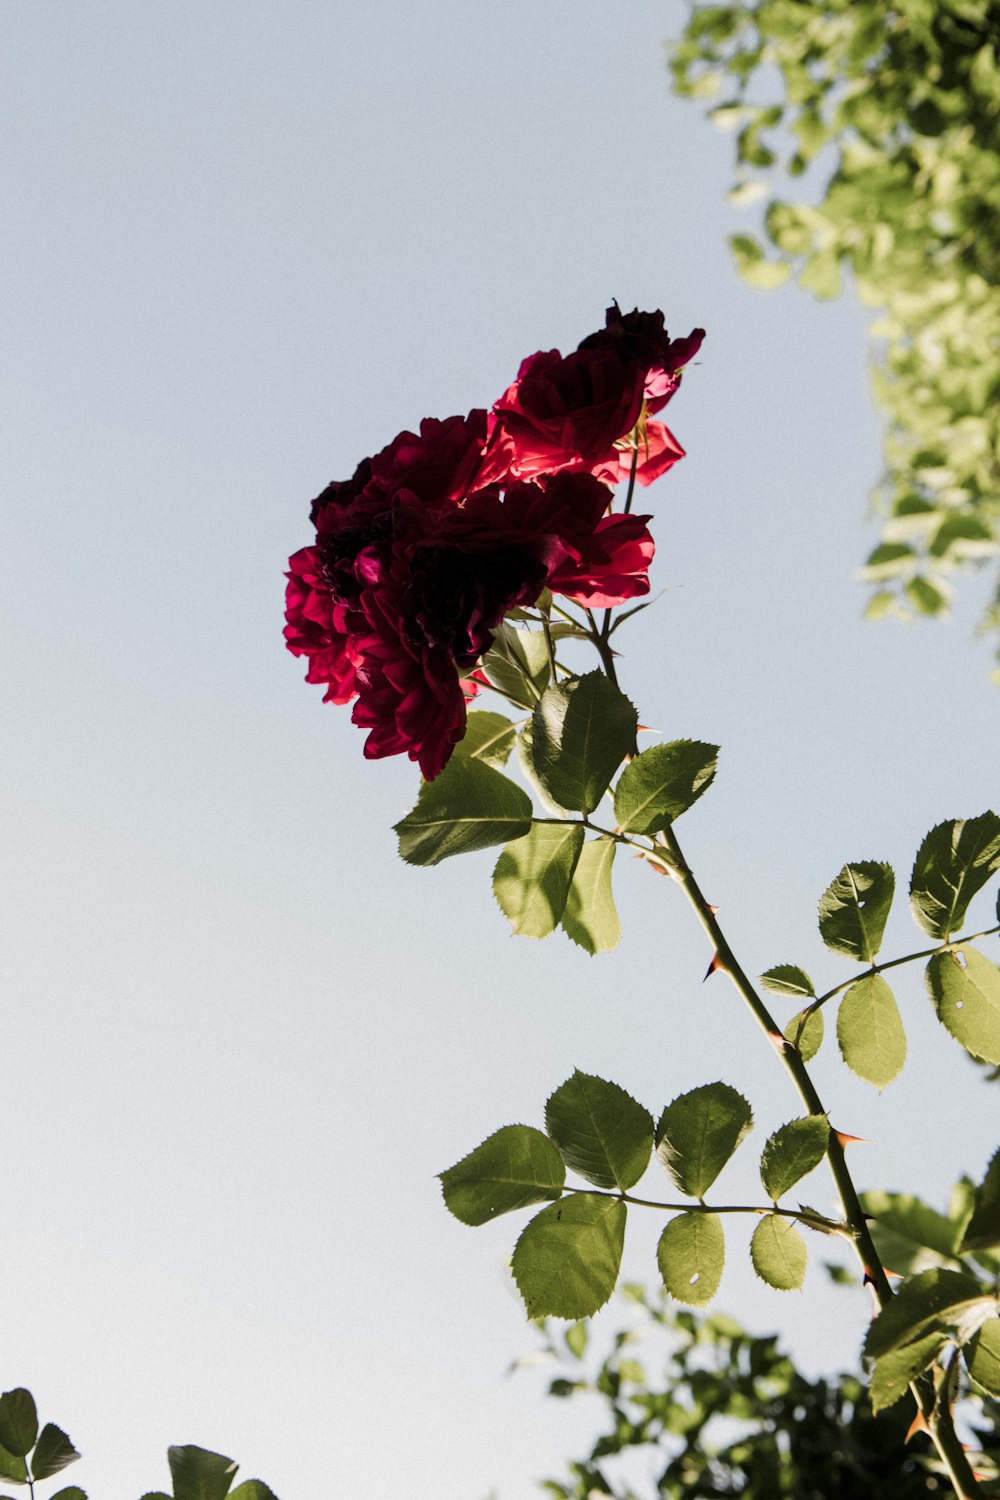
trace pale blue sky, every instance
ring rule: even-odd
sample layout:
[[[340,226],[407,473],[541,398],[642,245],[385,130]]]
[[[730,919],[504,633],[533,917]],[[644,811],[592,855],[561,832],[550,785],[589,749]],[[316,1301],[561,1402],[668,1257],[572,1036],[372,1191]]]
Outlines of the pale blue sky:
[[[588,1430],[588,1413],[541,1400],[538,1378],[503,1379],[532,1336],[501,1269],[521,1220],[471,1232],[445,1215],[433,1175],[506,1120],[540,1123],[545,1096],[577,1066],[616,1078],[656,1111],[679,1090],[724,1076],[755,1103],[758,1142],[799,1106],[721,980],[702,989],[705,945],[672,888],[628,864],[621,876],[622,950],[593,962],[565,942],[513,940],[489,893],[489,853],[424,872],[400,864],[390,826],[416,797],[410,762],[365,763],[347,712],[323,705],[280,639],[284,560],[309,539],[308,499],[406,426],[494,400],[528,352],[575,342],[601,323],[608,300],[664,310],[673,333],[706,326],[706,344],[669,416],[690,456],[651,491],[661,601],[630,630],[622,676],[647,725],[723,745],[719,784],[682,825],[685,846],[751,970],[795,960],[831,984],[848,971],[824,956],[815,929],[815,899],[846,859],[889,858],[904,877],[928,826],[996,804],[997,707],[985,649],[970,645],[971,599],[950,628],[861,624],[866,497],[881,462],[865,373],[865,321],[849,300],[822,308],[791,289],[765,298],[738,284],[724,246],[731,143],[668,93],[660,42],[682,26],[686,6],[561,0],[488,10],[443,0],[418,9],[378,3],[7,0],[3,60],[5,325],[3,495],[5,1061],[4,1386],[25,1382],[85,1451],[80,1484],[128,1500],[165,1479],[166,1443],[194,1441],[229,1452],[288,1499],[527,1499]],[[816,1069],[837,1124],[873,1141],[857,1159],[860,1182],[943,1194],[961,1169],[980,1172],[995,1141],[995,1103],[933,1020],[917,973],[899,984],[913,1060],[881,1099],[826,1051]],[[825,1291],[816,1268],[802,1297],[763,1290],[744,1268],[735,1239],[718,1306],[787,1333],[811,1368],[848,1361],[866,1322],[865,1302]],[[636,1225],[628,1272],[652,1276],[656,1222]],[[752,1145],[727,1179],[734,1192],[757,1193]],[[920,946],[901,909],[886,947]]]

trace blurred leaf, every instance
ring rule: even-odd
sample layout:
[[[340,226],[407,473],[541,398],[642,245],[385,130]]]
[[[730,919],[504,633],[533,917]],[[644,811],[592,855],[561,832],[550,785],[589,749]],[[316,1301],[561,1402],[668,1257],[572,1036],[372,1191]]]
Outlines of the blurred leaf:
[[[789,278],[789,268],[786,262],[765,259],[762,245],[755,239],[747,235],[730,236],[729,244],[738,273],[748,285],[761,290],[773,290],[780,286]]]
[[[935,954],[929,961],[926,970],[926,981],[939,1018],[948,1031],[975,1057],[991,1063],[1000,1063],[1000,972],[994,964],[969,945],[961,945]]]
[[[819,905],[819,928],[824,941],[831,950],[873,964],[880,947],[894,892],[894,874],[888,863],[858,862],[853,864],[846,864],[821,897]]]
[[[252,1479],[243,1482],[230,1492],[229,1500],[278,1500],[272,1490],[260,1480]]]
[[[19,1484],[28,1482],[28,1475],[26,1463],[24,1458],[9,1452],[6,1447],[0,1445],[0,1478],[6,1479]]]
[[[446,1206],[457,1219],[469,1225],[480,1225],[502,1214],[539,1202],[560,1198],[565,1180],[565,1166],[557,1149],[542,1131],[523,1125],[509,1125],[500,1128],[454,1166],[439,1174]]]
[[[931,1268],[942,1260],[954,1260],[956,1255],[957,1226],[914,1195],[874,1190],[861,1195],[862,1207],[873,1219],[870,1230],[882,1263],[888,1269],[903,1276]]]
[[[906,1058],[906,1038],[897,1004],[889,986],[880,976],[872,974],[858,981],[847,990],[840,1004],[837,1020],[837,1038],[845,1062],[857,1075],[881,1090],[900,1073]]]
[[[616,787],[614,801],[615,818],[622,832],[653,834],[664,830],[706,791],[714,778],[717,765],[718,747],[694,741],[681,740],[655,746],[634,757],[624,770]]]
[[[571,940],[591,954],[615,949],[620,939],[621,929],[612,893],[612,869],[616,848],[612,839],[598,838],[585,842],[580,852],[562,919],[562,927]]]
[[[945,1345],[945,1337],[937,1333],[932,1333],[892,1350],[874,1361],[869,1391],[872,1408],[876,1414],[891,1406],[907,1392],[909,1383],[933,1364]]]
[[[561,1202],[552,1204],[531,1219],[519,1238],[512,1257],[512,1272],[530,1317],[552,1316],[576,1320],[593,1314],[609,1299],[618,1278],[627,1216],[625,1204],[617,1199],[581,1193],[568,1196]]]
[[[965,1228],[960,1250],[973,1252],[1000,1248],[1000,1148],[991,1159],[982,1183],[975,1190],[972,1215]]]
[[[814,1169],[825,1156],[829,1137],[829,1124],[826,1115],[814,1115],[794,1120],[776,1130],[767,1141],[761,1157],[761,1177],[765,1192],[775,1202],[807,1173]]]
[[[910,881],[911,908],[916,922],[930,937],[946,941],[964,920],[970,900],[1000,866],[1000,817],[989,811],[978,817],[967,820],[949,820],[936,825],[924,838],[917,853]]]
[[[656,1132],[656,1155],[680,1190],[690,1196],[701,1199],[752,1127],[752,1112],[748,1103],[736,1090],[721,1081],[694,1089],[675,1098],[663,1111]]]
[[[433,865],[448,857],[504,843],[527,834],[531,826],[531,800],[521,788],[490,766],[476,759],[453,757],[434,781],[422,784],[416,807],[393,828],[399,836],[399,852],[404,860],[415,865]]]
[[[500,908],[511,922],[515,933],[539,939],[549,935],[560,922],[584,839],[583,824],[568,825],[535,821],[525,836],[507,844],[500,856],[493,874],[493,891]]]
[[[578,1070],[550,1096],[546,1106],[546,1128],[567,1166],[595,1185],[605,1189],[627,1191],[639,1181],[648,1166],[653,1147],[654,1122],[648,1111],[618,1085]]]
[[[750,1250],[753,1267],[759,1277],[769,1285],[778,1290],[798,1290],[803,1284],[807,1261],[807,1249],[802,1236],[790,1221],[775,1215],[767,1215],[760,1220],[752,1236]]]
[[[613,776],[627,754],[634,748],[638,715],[630,702],[599,670],[546,690],[536,707],[532,722],[532,757],[536,776],[560,806],[589,813],[596,809]]]
[[[968,1369],[973,1379],[993,1396],[1000,1397],[1000,1316],[988,1320],[970,1342],[964,1352]]]
[[[657,1247],[657,1259],[661,1277],[670,1295],[680,1302],[692,1306],[700,1306],[710,1301],[717,1292],[724,1266],[725,1246],[722,1222],[716,1214],[698,1213],[683,1213],[669,1220],[662,1233]]]

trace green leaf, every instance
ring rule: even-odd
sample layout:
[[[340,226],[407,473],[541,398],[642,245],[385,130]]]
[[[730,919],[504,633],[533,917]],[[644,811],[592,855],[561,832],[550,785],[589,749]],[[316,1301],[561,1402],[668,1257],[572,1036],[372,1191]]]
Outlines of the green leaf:
[[[931,937],[946,941],[963,922],[970,900],[1000,866],[1000,817],[989,811],[976,818],[941,822],[926,835],[917,853],[910,881],[911,908],[917,924]]]
[[[908,1275],[940,1265],[942,1259],[953,1260],[956,1254],[957,1225],[913,1195],[874,1190],[861,1195],[862,1208],[873,1220],[870,1231],[882,1264],[889,1270],[901,1275]]]
[[[168,1449],[168,1461],[173,1481],[174,1500],[225,1500],[239,1464],[229,1458],[194,1445],[172,1446]]]
[[[828,300],[837,297],[841,290],[841,278],[839,261],[835,252],[823,250],[816,253],[809,258],[799,276],[799,285],[821,300]]]
[[[423,866],[434,865],[447,857],[505,843],[528,833],[531,825],[531,801],[525,791],[483,761],[455,756],[433,782],[422,784],[416,807],[393,829],[399,836],[399,853],[406,862]]]
[[[585,1321],[578,1321],[570,1326],[566,1331],[564,1337],[566,1347],[576,1360],[582,1359],[587,1347],[589,1337],[588,1326]]]
[[[648,1166],[653,1146],[654,1121],[648,1111],[618,1085],[576,1070],[573,1075],[551,1095],[546,1105],[546,1128],[567,1166],[598,1187],[626,1191],[638,1182]]]
[[[552,1316],[576,1320],[594,1314],[610,1298],[618,1278],[627,1216],[625,1204],[621,1200],[580,1193],[544,1209],[530,1220],[519,1238],[512,1257],[512,1271],[530,1318]]]
[[[717,766],[718,747],[695,741],[680,740],[654,746],[633,758],[623,771],[616,788],[614,798],[615,818],[622,831],[640,834],[652,834],[664,830],[706,791],[714,778]]]
[[[675,1300],[691,1306],[700,1306],[709,1302],[717,1292],[723,1270],[725,1254],[724,1232],[721,1220],[716,1214],[684,1213],[671,1219],[664,1228],[657,1247],[658,1266],[666,1289]]]
[[[939,1018],[948,1031],[975,1057],[994,1064],[1000,1064],[1000,969],[968,944],[959,946],[936,954],[929,961],[926,971],[926,981]]]
[[[0,1398],[0,1444],[16,1457],[24,1457],[35,1444],[38,1433],[37,1413],[34,1400],[30,1392],[24,1388],[17,1388],[6,1392]]]
[[[775,1202],[797,1182],[820,1163],[825,1156],[829,1137],[829,1124],[826,1115],[814,1115],[793,1120],[773,1133],[765,1145],[761,1160],[761,1178],[766,1193]]]
[[[893,897],[895,881],[892,869],[887,863],[859,862],[845,865],[820,899],[819,908],[819,928],[824,941],[831,950],[873,964],[879,949]]]
[[[692,1197],[701,1199],[752,1127],[752,1112],[748,1103],[736,1090],[720,1081],[694,1089],[677,1097],[663,1111],[656,1131],[656,1155],[680,1190]]]
[[[263,1481],[252,1479],[243,1482],[230,1492],[229,1500],[278,1500],[272,1491]]]
[[[807,1260],[807,1249],[802,1236],[790,1221],[775,1215],[767,1215],[760,1220],[752,1236],[750,1250],[753,1267],[758,1276],[769,1285],[778,1290],[798,1290],[803,1284]]]
[[[772,290],[783,284],[788,279],[789,267],[785,262],[765,259],[762,247],[756,239],[747,235],[730,236],[729,243],[737,271],[747,284],[761,290]]]
[[[795,965],[781,964],[770,969],[760,976],[760,981],[764,988],[773,993],[793,998],[815,998],[816,993],[811,979],[804,970]]]
[[[527,835],[508,844],[500,855],[493,876],[493,891],[500,908],[511,922],[515,933],[539,939],[549,935],[561,920],[585,835],[582,824],[569,825],[534,821]]]
[[[1000,1248],[1000,1149],[993,1156],[988,1166],[983,1182],[975,1190],[973,1211],[963,1235],[960,1249],[964,1252],[973,1252]]]
[[[500,1215],[536,1203],[560,1198],[565,1180],[565,1166],[557,1149],[544,1133],[532,1127],[521,1125],[509,1125],[500,1128],[454,1166],[439,1174],[446,1206],[457,1219],[469,1225],[481,1225]]]
[[[886,1354],[874,1361],[869,1389],[869,1398],[875,1414],[891,1406],[906,1393],[909,1383],[933,1364],[947,1341],[943,1334],[932,1333]]]
[[[845,1062],[860,1077],[881,1090],[900,1073],[906,1057],[906,1038],[896,1001],[887,983],[878,975],[869,975],[853,984],[847,991],[840,1004],[837,1020],[837,1039]]]
[[[141,1497],[141,1500],[173,1500],[173,1497],[161,1491],[155,1492],[148,1492]],[[60,1500],[60,1496],[74,1494],[72,1487],[69,1491],[60,1491],[58,1496],[50,1497],[50,1500]]]
[[[26,1484],[28,1480],[28,1474],[25,1459],[8,1451],[4,1446],[0,1445],[0,1478],[6,1479],[18,1484]]]
[[[972,1378],[994,1397],[1000,1397],[1000,1317],[988,1319],[970,1342],[964,1351],[967,1367]]]
[[[42,1430],[35,1447],[31,1462],[32,1477],[37,1480],[50,1478],[71,1463],[79,1459],[80,1455],[73,1445],[67,1434],[52,1423],[47,1423]]]
[[[595,810],[622,760],[634,748],[637,723],[637,712],[627,698],[598,670],[579,678],[545,690],[532,718],[532,757],[536,775],[549,794],[560,806],[589,813]]]
[[[985,1296],[978,1282],[963,1272],[934,1268],[905,1279],[899,1286],[894,1297],[883,1307],[871,1325],[864,1344],[865,1357],[875,1359],[936,1334],[942,1341],[952,1337],[960,1344],[967,1343],[987,1319],[997,1312],[997,1297]]]
[[[809,1062],[819,1050],[824,1037],[825,1025],[822,1010],[811,1012],[797,1041],[801,1012],[793,1018],[784,1029],[783,1034],[786,1040],[797,1046],[804,1062]]]
[[[550,666],[544,635],[538,631],[521,631],[504,621],[495,635],[492,646],[481,661],[484,674],[495,688],[514,704],[530,710],[537,703],[549,680]]]
[[[80,1487],[73,1485],[61,1489],[49,1497],[49,1500],[88,1500],[85,1491]],[[160,1492],[150,1492],[141,1500],[172,1500],[172,1497],[167,1496]]]
[[[569,938],[592,955],[615,948],[620,940],[621,928],[612,893],[612,868],[617,845],[612,839],[599,838],[585,842],[581,850],[569,891],[561,925]]]
[[[917,576],[907,581],[905,591],[909,602],[918,613],[933,617],[946,611],[948,599],[941,589],[922,576]]]
[[[473,710],[467,714],[465,735],[455,748],[454,754],[480,760],[500,771],[506,764],[515,744],[517,732],[516,726],[502,714],[481,710]]]

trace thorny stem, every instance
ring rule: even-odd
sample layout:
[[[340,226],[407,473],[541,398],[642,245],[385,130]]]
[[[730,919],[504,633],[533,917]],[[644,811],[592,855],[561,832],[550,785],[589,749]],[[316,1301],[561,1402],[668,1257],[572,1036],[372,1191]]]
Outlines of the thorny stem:
[[[735,956],[680,847],[671,825],[661,834],[662,848],[667,852],[669,871],[682,889],[713,946],[715,968],[725,971],[775,1050],[810,1114],[828,1115],[797,1047],[787,1043],[767,1008]],[[932,1381],[923,1376],[909,1385],[958,1500],[974,1500],[982,1493],[954,1427],[949,1403],[938,1403]],[[881,1308],[891,1300],[893,1293],[871,1237],[855,1185],[847,1167],[843,1148],[834,1130],[829,1131],[827,1155],[854,1246]],[[613,653],[604,630],[599,631],[588,610],[594,644],[610,682],[618,686]]]

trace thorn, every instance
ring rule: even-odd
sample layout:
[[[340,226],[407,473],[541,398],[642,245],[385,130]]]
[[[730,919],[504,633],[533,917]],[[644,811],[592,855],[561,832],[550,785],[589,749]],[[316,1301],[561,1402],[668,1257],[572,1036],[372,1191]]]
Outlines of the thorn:
[[[706,908],[709,913],[713,914],[717,914],[719,907],[706,902]]]
[[[846,1133],[835,1129],[834,1133],[841,1147],[845,1148],[850,1144],[854,1143],[871,1144],[870,1140]]]
[[[652,733],[656,733],[660,732],[653,727],[640,724],[636,725],[636,732],[641,733],[645,732]]]
[[[704,983],[715,972],[723,968],[723,964],[717,951],[713,956],[703,980]]]
[[[793,1046],[781,1033],[769,1031],[768,1036],[772,1044],[778,1052],[782,1054],[790,1050],[794,1050]]]
[[[904,1439],[904,1444],[908,1444],[914,1436],[920,1433],[925,1433],[930,1435],[930,1429],[923,1413],[918,1407],[916,1413]]]

